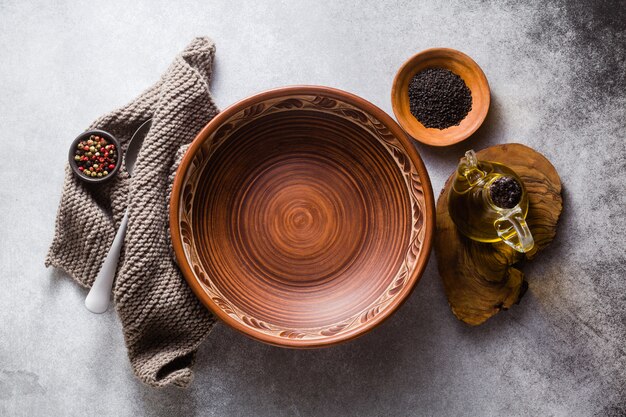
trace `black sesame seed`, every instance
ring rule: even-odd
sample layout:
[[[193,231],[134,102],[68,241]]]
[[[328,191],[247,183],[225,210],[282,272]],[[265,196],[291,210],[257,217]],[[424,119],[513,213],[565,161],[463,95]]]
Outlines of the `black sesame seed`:
[[[461,77],[449,70],[442,68],[428,68],[416,74],[411,80],[408,90],[410,110],[419,122],[428,128],[444,129],[459,124],[465,118],[472,108],[472,99],[471,92]]]
[[[509,209],[515,207],[520,202],[522,195],[522,189],[517,180],[512,177],[501,177],[492,183],[490,187],[490,193],[492,201],[496,206]]]

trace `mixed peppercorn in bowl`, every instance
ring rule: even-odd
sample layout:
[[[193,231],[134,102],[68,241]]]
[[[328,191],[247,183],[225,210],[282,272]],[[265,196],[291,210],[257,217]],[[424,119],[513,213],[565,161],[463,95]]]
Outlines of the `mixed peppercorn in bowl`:
[[[70,149],[69,158],[70,165],[75,174],[82,180],[93,183],[106,181],[115,176],[120,166],[121,158],[119,143],[116,138],[107,132],[98,130],[91,130],[83,133],[75,139]]]

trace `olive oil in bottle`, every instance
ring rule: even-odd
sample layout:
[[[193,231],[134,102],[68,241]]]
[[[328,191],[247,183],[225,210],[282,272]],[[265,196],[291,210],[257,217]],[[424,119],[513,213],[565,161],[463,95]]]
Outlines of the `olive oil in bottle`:
[[[496,242],[502,240],[510,246],[521,252],[525,252],[531,249],[534,243],[525,219],[528,209],[528,198],[521,180],[513,170],[499,163],[488,161],[477,161],[474,151],[468,151],[458,167],[449,196],[448,204],[450,216],[461,233],[473,240],[484,242]]]

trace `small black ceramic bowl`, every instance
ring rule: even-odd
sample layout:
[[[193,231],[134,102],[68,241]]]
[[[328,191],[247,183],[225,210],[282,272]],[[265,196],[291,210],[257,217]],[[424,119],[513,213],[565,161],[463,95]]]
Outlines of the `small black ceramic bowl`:
[[[120,145],[117,139],[111,134],[105,131],[99,130],[90,130],[82,133],[72,142],[68,157],[70,166],[77,177],[82,180],[89,183],[103,183],[108,181],[112,178],[116,176],[122,162]],[[91,136],[103,137],[108,142],[106,143],[115,145],[117,157],[115,162],[115,166],[113,170],[108,171],[108,175],[101,177],[93,177],[85,175],[79,168],[75,156],[77,155],[78,145],[81,141],[85,141],[89,140]]]

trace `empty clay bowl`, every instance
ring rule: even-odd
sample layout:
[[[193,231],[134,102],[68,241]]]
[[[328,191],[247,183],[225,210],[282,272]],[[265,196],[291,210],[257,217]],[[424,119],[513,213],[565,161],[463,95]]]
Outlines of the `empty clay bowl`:
[[[391,97],[393,111],[402,128],[415,139],[423,143],[434,146],[446,146],[454,144],[466,139],[478,129],[486,117],[490,102],[490,92],[488,82],[481,68],[467,55],[457,50],[446,48],[431,48],[423,51],[415,55],[405,62],[396,74],[393,83]],[[452,126],[445,129],[427,128],[418,121],[410,111],[408,92],[409,83],[416,74],[425,69],[434,67],[445,68],[460,76],[472,93],[472,109],[458,126]]]
[[[171,198],[171,236],[177,260],[188,283],[203,303],[227,324],[260,341],[288,347],[317,347],[336,344],[367,332],[395,311],[411,292],[425,268],[430,250],[434,224],[433,197],[428,175],[421,159],[398,125],[380,109],[356,96],[336,89],[309,86],[281,88],[256,95],[237,103],[215,117],[196,137],[178,168]]]

